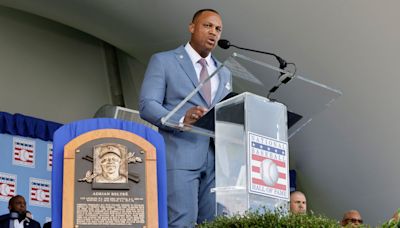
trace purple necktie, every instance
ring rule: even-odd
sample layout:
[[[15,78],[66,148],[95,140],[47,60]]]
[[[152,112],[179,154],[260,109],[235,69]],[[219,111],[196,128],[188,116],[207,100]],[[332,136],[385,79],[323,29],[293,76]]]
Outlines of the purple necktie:
[[[209,106],[211,103],[211,80],[210,80],[206,83],[205,83],[201,89],[203,93],[208,104]],[[208,78],[209,76],[207,69],[207,63],[205,59],[203,58],[198,61],[202,66],[202,68],[200,72],[200,82],[201,82]]]

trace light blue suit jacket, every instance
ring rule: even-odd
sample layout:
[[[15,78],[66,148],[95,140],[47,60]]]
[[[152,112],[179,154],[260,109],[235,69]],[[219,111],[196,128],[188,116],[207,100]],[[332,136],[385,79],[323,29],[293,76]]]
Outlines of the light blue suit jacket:
[[[152,56],[146,71],[140,94],[140,114],[142,118],[158,126],[164,138],[166,146],[167,169],[181,169],[190,170],[199,169],[204,163],[209,146],[209,137],[204,136],[188,132],[184,132],[166,127],[161,124],[161,118],[165,116],[174,108],[192,91],[199,85],[199,82],[192,62],[184,47],[180,46],[179,48],[170,51],[158,53]],[[219,81],[219,86],[213,102],[214,103],[220,100],[230,92],[232,83],[231,80],[231,73],[227,68],[223,67],[218,73]],[[207,103],[201,91],[195,95],[170,119],[178,123],[181,117],[183,117],[188,109],[194,106],[200,106],[207,107]],[[218,68],[221,64],[216,59],[212,58]]]

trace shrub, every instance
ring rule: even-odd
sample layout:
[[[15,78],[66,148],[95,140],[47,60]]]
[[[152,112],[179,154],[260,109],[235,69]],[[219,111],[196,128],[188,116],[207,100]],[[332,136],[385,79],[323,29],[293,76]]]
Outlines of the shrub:
[[[268,212],[263,213],[255,212],[247,212],[243,215],[237,215],[230,217],[217,217],[214,221],[201,224],[197,227],[204,228],[315,228],[319,227],[328,228],[332,228],[341,227],[340,223],[337,221],[321,215],[310,214],[304,215],[297,215],[284,213],[280,211]],[[400,228],[400,207],[397,212],[397,218],[394,214],[393,218],[377,227],[388,228]],[[365,228],[370,227],[367,223],[359,227]],[[351,227],[350,224],[345,227]]]
[[[388,221],[386,222],[381,226],[384,228],[400,228],[400,208],[399,208],[392,218]]]
[[[264,213],[254,212],[248,212],[243,215],[238,215],[230,217],[217,217],[213,222],[200,224],[199,227],[204,228],[219,228],[217,227],[226,228],[270,228],[268,227],[275,228],[289,228],[294,227],[298,228],[327,227],[325,228],[334,227],[340,227],[340,224],[336,221],[331,219],[324,216],[311,214],[303,215],[286,214],[279,212],[268,212]]]

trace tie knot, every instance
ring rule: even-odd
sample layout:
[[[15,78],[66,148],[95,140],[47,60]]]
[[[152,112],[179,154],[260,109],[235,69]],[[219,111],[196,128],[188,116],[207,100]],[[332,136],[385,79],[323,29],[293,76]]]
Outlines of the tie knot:
[[[206,59],[202,58],[198,61],[202,66],[202,67],[206,67],[207,66],[207,62]]]

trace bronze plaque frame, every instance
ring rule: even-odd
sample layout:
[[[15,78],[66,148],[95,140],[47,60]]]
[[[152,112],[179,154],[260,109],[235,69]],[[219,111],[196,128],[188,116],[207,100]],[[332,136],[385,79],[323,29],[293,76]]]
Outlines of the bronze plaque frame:
[[[75,175],[75,156],[77,148],[90,141],[103,138],[114,138],[126,140],[135,144],[145,151],[145,164],[146,208],[146,227],[158,227],[158,208],[156,164],[156,149],[153,145],[143,138],[133,133],[127,131],[115,129],[99,129],[82,134],[69,142],[64,148],[63,191],[62,227],[75,227],[74,220],[74,214],[75,183],[78,179]]]

